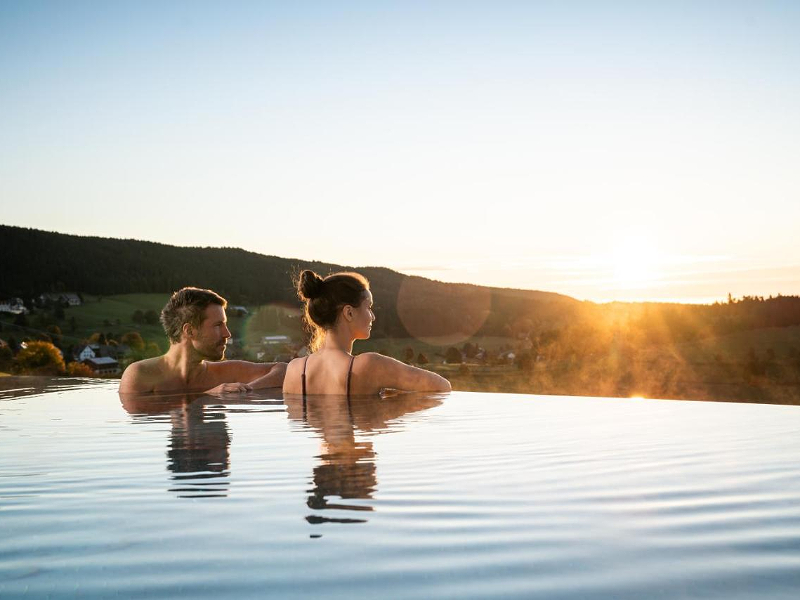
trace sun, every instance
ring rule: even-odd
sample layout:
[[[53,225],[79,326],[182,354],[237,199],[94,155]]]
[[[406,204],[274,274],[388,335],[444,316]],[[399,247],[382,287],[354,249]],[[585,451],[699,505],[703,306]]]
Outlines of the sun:
[[[634,289],[646,287],[659,279],[661,258],[659,253],[654,244],[642,236],[629,236],[618,243],[613,252],[611,258],[612,273],[613,281],[619,289]]]

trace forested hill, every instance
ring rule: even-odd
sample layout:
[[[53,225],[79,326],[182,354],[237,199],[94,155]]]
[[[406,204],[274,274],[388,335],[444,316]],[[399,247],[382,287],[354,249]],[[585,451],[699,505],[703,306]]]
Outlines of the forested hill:
[[[11,226],[0,225],[0,298],[15,297],[29,298],[44,292],[67,291],[104,295],[153,292],[168,293],[187,285],[214,289],[235,304],[298,303],[292,283],[293,275],[307,267],[323,274],[355,267],[262,255],[236,248],[211,248],[179,247],[150,242],[69,235]],[[555,293],[492,288],[463,284],[448,284],[405,275],[385,268],[356,266],[357,270],[370,279],[377,309],[376,333],[388,335],[419,334],[430,336],[473,333],[498,334],[508,330],[509,322],[531,312],[557,321],[566,316],[579,301]]]

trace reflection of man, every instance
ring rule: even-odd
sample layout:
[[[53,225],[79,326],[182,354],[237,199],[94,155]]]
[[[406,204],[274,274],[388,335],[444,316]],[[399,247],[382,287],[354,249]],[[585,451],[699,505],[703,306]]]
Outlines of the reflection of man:
[[[222,361],[227,341],[231,336],[225,313],[226,300],[210,290],[187,287],[174,293],[162,311],[161,320],[170,342],[170,347],[165,355],[132,363],[124,372],[120,385],[119,393],[134,393],[206,390],[211,393],[242,392],[252,389],[282,386],[286,365],[282,363],[256,363],[245,361]]]
[[[177,493],[179,497],[191,498],[227,496],[230,472],[230,448],[231,438],[223,409],[214,412],[206,410],[208,402],[219,408],[220,398],[194,393],[177,394],[145,396],[138,394],[121,394],[122,405],[135,421],[164,423],[163,415],[168,415],[171,422],[170,440],[167,449],[167,467],[172,473],[173,486],[168,490]]]
[[[229,483],[230,465],[230,444],[231,440],[224,411],[208,411],[202,399],[192,402],[185,402],[177,409],[170,411],[172,426],[167,452],[168,460],[167,466],[171,472],[175,486],[169,490],[178,493],[180,497],[226,497]]]
[[[231,405],[241,405],[250,410],[259,406],[282,405],[282,390],[278,389],[260,391],[258,400],[229,397],[221,402],[219,397],[195,393],[157,394],[149,395],[120,393],[121,404],[136,422],[163,424],[167,415],[172,426],[167,447],[167,466],[171,474],[172,486],[168,489],[182,498],[223,497],[227,495],[230,484],[231,461],[230,456],[231,435],[226,419],[226,414],[231,411]]]

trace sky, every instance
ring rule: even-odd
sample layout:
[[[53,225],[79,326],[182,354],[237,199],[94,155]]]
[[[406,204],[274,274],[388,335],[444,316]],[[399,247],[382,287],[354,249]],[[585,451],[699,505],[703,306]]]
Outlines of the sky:
[[[140,239],[185,246],[238,247],[265,254],[359,266],[382,266],[434,279],[557,292],[588,300],[711,302],[732,296],[800,294],[800,7],[800,2],[504,2],[49,2],[0,0],[0,223],[82,235]]]

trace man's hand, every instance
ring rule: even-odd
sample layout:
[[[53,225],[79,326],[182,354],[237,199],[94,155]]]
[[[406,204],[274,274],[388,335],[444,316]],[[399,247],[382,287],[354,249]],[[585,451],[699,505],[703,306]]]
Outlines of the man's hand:
[[[250,385],[243,383],[224,383],[204,392],[207,394],[217,394],[215,395],[233,393],[245,393],[253,389]]]

